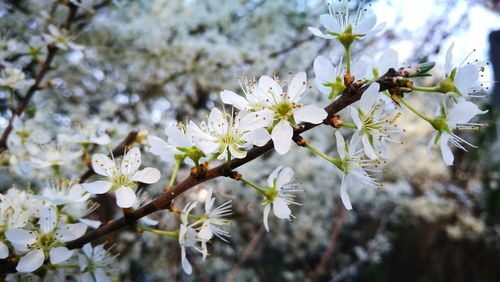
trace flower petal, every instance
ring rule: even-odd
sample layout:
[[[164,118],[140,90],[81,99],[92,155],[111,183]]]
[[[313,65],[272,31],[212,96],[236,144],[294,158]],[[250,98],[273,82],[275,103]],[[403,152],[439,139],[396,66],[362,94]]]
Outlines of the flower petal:
[[[301,99],[307,88],[306,84],[307,80],[307,76],[305,72],[299,72],[293,77],[288,87],[288,92],[289,100],[293,102],[297,102]]]
[[[344,138],[340,132],[340,131],[337,130],[335,133],[336,139],[336,145],[338,153],[341,159],[344,159],[346,154],[346,149],[345,142]]]
[[[266,127],[271,125],[273,121],[274,117],[274,111],[267,109],[266,109],[259,111],[255,112],[251,112],[241,117],[240,124],[240,128],[244,130],[248,130],[250,131]]]
[[[452,55],[454,44],[455,43],[452,43],[447,50],[446,54],[445,65],[445,69],[447,74],[450,75],[453,67],[452,64]]]
[[[141,153],[139,149],[140,148],[134,147],[128,152],[127,153],[123,159],[121,165],[121,172],[126,175],[130,175],[137,171],[141,164]]]
[[[9,253],[9,249],[7,245],[3,242],[0,242],[0,259],[4,259],[8,257]]]
[[[334,68],[330,60],[325,57],[320,55],[315,58],[314,63],[314,70],[316,77],[320,79],[323,83],[326,82],[331,82],[335,81],[336,77],[336,73]]]
[[[225,90],[221,92],[221,99],[223,103],[227,104],[232,105],[236,108],[241,111],[246,109],[248,105],[248,101],[246,99],[232,91],[226,90]]]
[[[185,247],[182,247],[181,250],[181,261],[182,267],[185,273],[189,275],[192,273],[192,267],[189,261],[186,256],[186,251]]]
[[[56,234],[61,242],[66,242],[77,239],[78,238],[84,235],[87,229],[87,225],[84,223],[76,223],[74,224],[66,224],[62,225],[56,233]]]
[[[294,172],[292,168],[288,167],[284,167],[279,173],[277,177],[276,186],[277,189],[279,189],[283,187],[285,185],[291,182],[294,176]]]
[[[8,229],[5,234],[8,241],[9,241],[15,245],[19,245],[25,247],[36,242],[37,238],[34,232],[25,230],[23,229]]]
[[[268,217],[270,212],[271,206],[271,204],[267,204],[264,209],[263,214],[263,221],[266,231],[269,232]]]
[[[308,27],[308,29],[312,34],[321,38],[328,39],[333,39],[336,37],[334,36],[329,34],[325,34],[321,32],[318,28],[312,27]]]
[[[293,115],[297,123],[298,122],[307,122],[315,124],[318,124],[322,122],[327,116],[328,115],[326,111],[322,108],[315,105],[307,105],[299,108],[293,111]]]
[[[160,179],[161,175],[160,171],[158,169],[150,167],[147,167],[137,172],[132,176],[131,181],[145,183],[150,184],[155,183]]]
[[[347,193],[347,187],[348,177],[344,176],[343,176],[341,184],[340,195],[341,193],[341,198],[342,202],[347,210],[351,210],[352,208],[351,202],[349,197]]]
[[[449,140],[448,134],[443,133],[439,141],[442,155],[444,163],[448,166],[452,166],[454,161],[454,157],[452,152],[448,144],[448,138]]]
[[[171,144],[175,147],[177,147],[188,148],[192,146],[191,142],[188,140],[186,134],[182,130],[177,127],[179,126],[171,125],[166,127],[165,132],[168,137],[168,141],[170,145]]]
[[[163,161],[169,162],[173,162],[174,160],[173,156],[176,149],[171,145],[166,142],[162,139],[158,137],[151,135],[149,135],[147,139],[150,146],[149,149],[150,153],[160,157]]]
[[[374,27],[376,24],[377,19],[375,14],[373,12],[369,11],[363,17],[359,23],[353,26],[353,34],[366,34],[370,32]]]
[[[273,129],[271,135],[274,145],[275,150],[280,154],[284,154],[288,152],[291,146],[292,139],[293,135],[293,129],[289,122],[285,120],[281,120]]]
[[[51,264],[58,264],[64,262],[70,258],[73,254],[74,252],[65,247],[56,247],[52,249],[51,249],[49,253],[50,259]]]
[[[94,181],[96,182],[87,183],[83,183],[81,184],[86,191],[92,194],[103,194],[107,192],[111,189],[112,185],[112,183],[107,181]]]
[[[56,227],[57,223],[57,213],[55,208],[50,206],[48,207],[43,207],[40,213],[39,223],[41,231],[46,234],[47,233],[51,232]]]
[[[259,80],[259,82],[258,87],[265,92],[267,97],[271,97],[268,95],[270,94],[277,100],[279,101],[283,98],[281,96],[282,90],[281,86],[272,78],[268,76],[261,76]]]
[[[379,95],[379,91],[380,87],[378,83],[372,83],[365,91],[362,95],[360,99],[360,108],[363,113],[366,114],[370,111],[373,105],[378,101]]]
[[[137,199],[137,197],[134,191],[130,187],[124,186],[115,191],[117,205],[121,208],[129,208],[133,206]]]
[[[371,159],[377,159],[377,156],[370,142],[368,135],[364,134],[362,137],[362,142],[364,147],[364,151],[366,155],[367,156]]]
[[[320,16],[320,21],[323,26],[330,32],[338,33],[342,33],[343,31],[338,23],[338,21],[334,19],[332,15],[330,14],[323,14],[321,15]]]
[[[41,249],[36,249],[29,252],[24,256],[20,259],[16,267],[16,271],[25,273],[32,272],[36,270],[43,265],[45,258],[44,253]]]
[[[103,154],[96,154],[92,156],[92,167],[94,171],[98,174],[103,176],[110,177],[113,175],[115,167],[115,163],[107,156]]]
[[[277,196],[273,202],[273,211],[276,217],[277,217],[281,219],[290,219],[291,211],[287,203],[283,198],[278,197]]]

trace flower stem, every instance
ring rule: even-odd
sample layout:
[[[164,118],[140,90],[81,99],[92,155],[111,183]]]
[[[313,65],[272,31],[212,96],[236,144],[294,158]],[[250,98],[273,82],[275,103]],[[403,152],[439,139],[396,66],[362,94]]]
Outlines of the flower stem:
[[[230,169],[231,167],[232,158],[231,157],[231,153],[229,149],[229,147],[227,147],[227,164],[226,162],[227,169]]]
[[[165,187],[164,191],[167,192],[168,192],[173,185],[175,181],[177,173],[183,160],[183,158],[180,158],[176,156],[176,159],[173,171],[167,187]]]
[[[350,74],[351,64],[350,50],[350,46],[343,46],[345,47],[346,63],[346,73]]]
[[[432,119],[420,112],[411,106],[407,101],[402,98],[398,99],[409,109],[417,115],[423,119],[428,122],[432,125],[433,123]]]
[[[174,238],[178,238],[179,234],[179,230],[172,231],[168,231],[155,229],[140,225],[137,225],[137,229],[138,229],[141,231],[145,231],[150,232],[155,234],[169,236]]]
[[[415,85],[410,88],[417,91],[428,92],[439,92],[439,86],[431,87],[415,86]]]
[[[241,177],[240,180],[241,181],[252,188],[263,194],[265,194],[265,193],[264,189],[263,189],[257,185],[250,181]]]
[[[314,147],[309,144],[308,143],[305,147],[309,149],[310,151],[319,156],[338,167],[340,166],[340,159],[336,158],[332,158],[328,156]]]
[[[357,128],[356,124],[353,123],[343,122],[340,125],[340,126],[348,128],[357,129]]]

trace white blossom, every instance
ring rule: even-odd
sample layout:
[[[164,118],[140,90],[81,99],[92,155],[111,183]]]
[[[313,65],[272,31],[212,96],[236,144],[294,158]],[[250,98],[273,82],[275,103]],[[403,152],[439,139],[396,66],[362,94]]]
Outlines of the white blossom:
[[[449,110],[443,106],[441,109],[441,116],[435,119],[433,125],[436,130],[428,144],[428,151],[432,145],[439,143],[444,163],[449,166],[453,165],[454,157],[450,147],[449,143],[462,150],[467,151],[466,146],[476,147],[461,137],[453,133],[453,130],[476,130],[483,124],[476,123],[472,123],[469,121],[479,114],[484,114],[488,111],[482,111],[473,102],[463,100],[456,104]]]
[[[228,241],[224,238],[229,236],[229,232],[228,232],[221,228],[226,225],[230,224],[231,220],[225,219],[232,214],[231,209],[231,201],[228,201],[213,210],[215,199],[215,197],[212,197],[213,189],[209,189],[205,203],[205,214],[201,220],[203,222],[198,234],[199,238],[205,241],[209,241],[214,235],[226,242]]]
[[[16,89],[23,89],[28,87],[34,84],[35,81],[32,79],[26,79],[25,74],[20,70],[15,68],[7,67],[2,74],[0,78],[0,88],[5,87],[5,88]]]
[[[81,223],[73,224],[64,224],[58,227],[58,217],[56,208],[52,207],[45,207],[40,211],[39,228],[33,230],[17,229],[10,229],[5,232],[6,237],[13,245],[18,252],[25,253],[21,258],[16,266],[16,270],[20,272],[33,272],[42,266],[46,258],[46,254],[49,254],[51,264],[58,264],[66,261],[73,255],[73,251],[66,248],[63,243],[79,238],[85,233],[87,226]]]
[[[269,231],[268,218],[271,209],[273,210],[274,214],[277,218],[290,220],[294,218],[288,205],[293,204],[300,205],[293,200],[296,196],[291,193],[303,191],[297,188],[298,184],[291,182],[293,181],[294,173],[290,167],[279,166],[272,172],[268,178],[265,193],[266,198],[264,201],[265,206],[263,216],[264,225],[267,231]]]
[[[139,170],[141,163],[141,154],[139,148],[135,147],[125,154],[119,168],[114,161],[104,154],[96,154],[92,156],[92,167],[97,174],[107,177],[105,179],[96,181],[91,183],[83,183],[82,185],[90,194],[103,194],[111,190],[115,192],[117,205],[122,208],[131,208],[137,199],[134,189],[137,188],[136,182],[151,184],[155,183],[159,180],[161,175],[159,170],[155,168],[149,167]]]
[[[111,282],[113,277],[112,272],[110,266],[112,262],[113,258],[109,253],[104,247],[103,245],[100,245],[93,247],[89,242],[82,247],[82,252],[78,254],[79,267],[82,274],[80,278],[82,282]]]

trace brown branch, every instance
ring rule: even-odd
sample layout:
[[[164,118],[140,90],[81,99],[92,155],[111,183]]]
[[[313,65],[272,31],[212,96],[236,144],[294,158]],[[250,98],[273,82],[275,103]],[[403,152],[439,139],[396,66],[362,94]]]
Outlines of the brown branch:
[[[24,111],[35,93],[39,90],[41,82],[50,68],[52,63],[59,48],[52,44],[48,44],[47,47],[48,52],[45,60],[42,64],[38,73],[35,78],[35,83],[30,87],[25,96],[13,112],[8,124],[0,138],[0,152],[6,151],[7,147],[7,139],[13,128],[13,123],[16,117],[21,115]],[[70,3],[68,7],[69,7],[69,13],[66,21],[61,27],[68,30],[75,19],[78,7]]]
[[[111,154],[111,156],[117,157],[123,155],[128,146],[130,146],[136,139],[139,132],[137,131],[131,131],[123,141],[117,146],[113,150]],[[87,171],[79,178],[79,183],[83,183],[95,173],[91,166],[89,167]]]
[[[191,188],[195,187],[199,184],[218,177],[231,175],[231,171],[273,150],[273,143],[270,141],[262,147],[255,147],[248,152],[245,158],[232,160],[231,165],[224,163],[205,172],[196,176],[192,174],[175,186],[169,191],[162,194],[147,204],[134,211],[126,217],[122,217],[108,222],[97,229],[91,230],[81,237],[72,241],[66,243],[66,247],[70,249],[80,248],[85,244],[94,241],[103,236],[118,230],[134,225],[137,220],[154,212],[168,208],[175,198]],[[367,85],[360,88],[347,87],[339,98],[325,108],[328,114],[327,118],[323,122],[329,125],[329,119],[341,110],[359,100],[361,96],[368,87]],[[397,74],[395,69],[391,69],[376,81],[380,84],[380,92],[396,86],[394,78]],[[304,123],[298,125],[293,134],[296,136],[319,125],[317,124]],[[0,264],[0,273],[13,272],[15,265],[7,260]]]
[[[332,256],[336,248],[336,243],[345,219],[346,214],[345,209],[341,206],[340,213],[334,226],[332,230],[329,242],[320,262],[315,270],[310,277],[312,281],[319,281],[321,277],[325,274],[325,272],[330,264]]]

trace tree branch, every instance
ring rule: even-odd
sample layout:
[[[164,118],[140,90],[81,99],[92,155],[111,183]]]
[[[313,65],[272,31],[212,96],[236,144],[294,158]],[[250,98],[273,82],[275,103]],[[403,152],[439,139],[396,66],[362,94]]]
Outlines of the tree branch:
[[[0,138],[0,152],[6,151],[7,147],[7,139],[13,128],[13,123],[16,117],[21,115],[23,113],[33,96],[39,89],[40,84],[47,72],[50,68],[52,63],[59,48],[52,44],[48,44],[47,47],[48,52],[45,60],[42,64],[38,73],[35,78],[35,83],[30,87],[25,96],[14,110],[7,126],[2,134]],[[75,19],[78,7],[76,5],[69,3],[69,13],[66,21],[61,27],[68,30]]]

